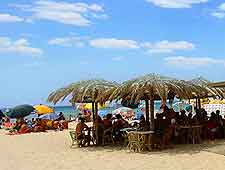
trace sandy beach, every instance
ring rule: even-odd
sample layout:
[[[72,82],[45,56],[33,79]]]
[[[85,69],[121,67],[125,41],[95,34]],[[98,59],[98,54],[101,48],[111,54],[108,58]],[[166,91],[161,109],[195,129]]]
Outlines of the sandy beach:
[[[35,133],[28,134],[17,136],[11,136],[5,135],[6,131],[0,129],[0,141],[1,151],[0,160],[1,170],[44,170],[42,169],[51,170],[72,170],[76,169],[83,170],[92,170],[96,169],[101,170],[117,169],[132,170],[138,169],[140,170],[144,169],[163,170],[190,170],[188,169],[197,170],[224,170],[225,164],[225,156],[223,155],[210,152],[200,146],[180,146],[176,149],[166,150],[161,152],[141,153],[133,153],[121,147],[109,147],[101,148],[103,147],[94,148],[96,147],[84,148],[70,148],[71,143],[68,131],[57,132]],[[211,151],[225,149],[225,142],[223,141],[216,145],[212,145]]]

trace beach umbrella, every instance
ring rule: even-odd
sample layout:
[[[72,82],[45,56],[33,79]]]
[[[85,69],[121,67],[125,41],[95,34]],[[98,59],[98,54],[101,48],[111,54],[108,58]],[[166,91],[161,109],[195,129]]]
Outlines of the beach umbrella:
[[[54,111],[55,110],[50,107],[45,105],[35,105],[34,107],[37,112],[37,114],[41,115],[44,114],[53,113]]]
[[[4,117],[5,115],[3,113],[1,109],[0,111],[0,118]]]
[[[31,114],[29,114],[29,115],[24,117],[24,120],[30,120],[39,118],[39,115],[35,113]]]
[[[81,110],[92,110],[92,103],[76,103],[75,106],[76,109]],[[103,104],[98,103],[98,109],[101,109],[105,107],[105,105]]]
[[[126,107],[122,107],[118,108],[112,111],[112,114],[118,114],[126,112],[132,112],[134,111],[130,108]]]
[[[59,114],[55,113],[48,113],[50,114],[45,114],[38,117],[41,119],[54,120],[55,120],[59,118],[61,116]]]
[[[59,102],[63,101],[68,97],[70,97],[70,101],[73,106],[77,103],[91,103],[92,107],[93,118],[93,122],[98,119],[94,119],[98,116],[98,103],[102,101],[100,100],[101,96],[106,94],[106,93],[112,89],[116,88],[118,85],[116,82],[112,82],[101,79],[94,79],[92,80],[87,80],[79,81],[75,83],[73,83],[65,87],[55,91],[51,93],[48,97],[47,101],[52,103],[55,104]],[[96,121],[96,132],[98,131],[97,126],[98,122]],[[97,142],[98,144],[98,138],[97,140],[96,138]],[[96,136],[98,136],[97,133]]]
[[[201,98],[216,97],[225,98],[224,89],[225,88],[218,88],[210,86],[210,84],[211,82],[206,79],[202,77],[198,77],[198,78],[193,79],[189,81],[189,82],[198,86],[201,90],[200,92],[194,94],[193,97],[194,98],[196,99],[196,107],[200,109],[201,107]]]
[[[9,109],[5,112],[6,116],[8,116],[10,118],[22,118],[30,114],[35,111],[34,107],[30,105],[20,105],[18,106],[17,106],[13,108]]]
[[[208,97],[216,97],[225,98],[225,93],[224,95],[225,88],[219,88],[211,86],[209,85],[213,82],[211,82],[203,77],[200,77],[193,79],[189,81],[191,83],[196,85],[200,88],[200,92],[196,94],[194,94],[196,98],[197,97],[201,98]]]
[[[108,100],[126,100],[131,102],[132,103],[137,103],[141,100],[145,100],[146,114],[146,120],[149,125],[149,109],[151,113],[151,129],[154,129],[154,100],[162,100],[162,103],[166,103],[167,98],[168,99],[172,99],[176,96],[180,98],[191,98],[193,95],[193,93],[198,93],[198,88],[193,84],[189,82],[165,76],[162,76],[158,74],[152,73],[153,74],[148,74],[144,76],[141,76],[137,78],[126,81],[123,83],[117,88],[109,95],[109,98],[105,97]],[[150,109],[149,107],[150,104]]]

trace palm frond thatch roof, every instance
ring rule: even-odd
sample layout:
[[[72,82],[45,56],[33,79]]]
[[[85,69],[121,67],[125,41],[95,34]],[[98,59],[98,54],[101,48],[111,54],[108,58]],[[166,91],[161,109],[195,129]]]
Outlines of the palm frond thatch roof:
[[[219,88],[225,88],[225,80],[224,82],[220,82],[210,83],[209,84],[210,87]]]
[[[115,82],[112,82],[101,79],[94,79],[92,80],[87,80],[79,81],[75,83],[73,83],[63,88],[61,88],[51,93],[48,98],[47,101],[52,103],[55,104],[64,100],[69,96],[71,96],[70,102],[74,105],[75,103],[90,102],[96,102],[101,95],[114,88],[118,86],[119,85]]]
[[[188,82],[190,82],[195,85],[200,87],[202,90],[197,94],[194,95],[201,97],[214,97],[219,96],[217,97],[224,98],[225,96],[224,91],[220,88],[216,88],[209,85],[211,82],[208,80],[202,77],[198,77],[198,78],[193,79]]]
[[[109,98],[106,97],[105,100],[114,100],[125,99],[129,100],[133,102],[136,102],[145,98],[146,99],[150,99],[151,97],[164,100],[171,97],[172,98],[176,95],[177,95],[181,98],[191,98],[193,92],[198,93],[198,87],[189,82],[168,77],[152,73],[153,74],[149,74],[130,80],[126,81],[113,91],[111,91],[111,94]]]

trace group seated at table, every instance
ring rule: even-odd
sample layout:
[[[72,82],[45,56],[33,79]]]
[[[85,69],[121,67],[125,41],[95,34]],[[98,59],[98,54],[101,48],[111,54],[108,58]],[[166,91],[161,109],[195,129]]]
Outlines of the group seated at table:
[[[169,145],[172,143],[178,144],[187,143],[201,143],[202,140],[213,140],[217,138],[221,139],[225,137],[225,121],[220,114],[219,110],[216,111],[216,113],[212,112],[210,117],[207,116],[207,112],[203,109],[200,110],[196,109],[196,113],[197,114],[193,115],[191,110],[186,111],[184,110],[180,111],[180,113],[166,107],[165,106],[163,113],[157,113],[156,118],[154,123],[155,125],[155,136],[161,139],[161,145],[164,147]]]
[[[162,113],[157,113],[154,120],[154,133],[153,142],[156,148],[165,148],[169,147],[173,144],[197,144],[202,142],[202,140],[213,140],[218,138],[220,139],[225,138],[225,119],[221,116],[219,111],[213,112],[211,113],[210,117],[207,116],[207,112],[203,109],[196,109],[196,114],[193,114],[191,109],[183,110],[176,112],[172,109],[170,109],[164,105]],[[149,131],[149,125],[145,119],[146,118],[142,115],[138,123],[134,123],[135,128],[130,125],[120,114],[114,115],[109,113],[102,119],[99,115],[97,118],[97,122],[98,138],[99,144],[105,144],[104,139],[112,139],[112,143],[120,143],[124,141],[123,129],[130,128],[136,129],[138,131]],[[82,128],[87,128],[83,120],[83,122]],[[79,134],[82,131],[78,129],[77,133]]]

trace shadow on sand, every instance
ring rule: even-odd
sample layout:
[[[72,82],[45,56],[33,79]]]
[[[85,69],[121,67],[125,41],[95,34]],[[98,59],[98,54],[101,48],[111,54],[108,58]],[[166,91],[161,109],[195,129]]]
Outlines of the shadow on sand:
[[[225,140],[218,140],[214,142],[205,142],[202,144],[198,144],[192,145],[194,144],[182,145],[173,145],[172,148],[168,149],[160,150],[155,150],[150,152],[148,151],[138,153],[136,152],[136,154],[144,154],[148,155],[163,154],[168,154],[172,155],[176,154],[196,154],[203,151],[223,155],[225,156]],[[107,145],[105,146],[93,146],[78,148],[80,147],[75,146],[71,149],[78,149],[82,150],[86,152],[102,152],[100,151],[109,152],[124,152],[129,154],[135,153],[135,152],[130,151],[128,148],[120,145]]]

